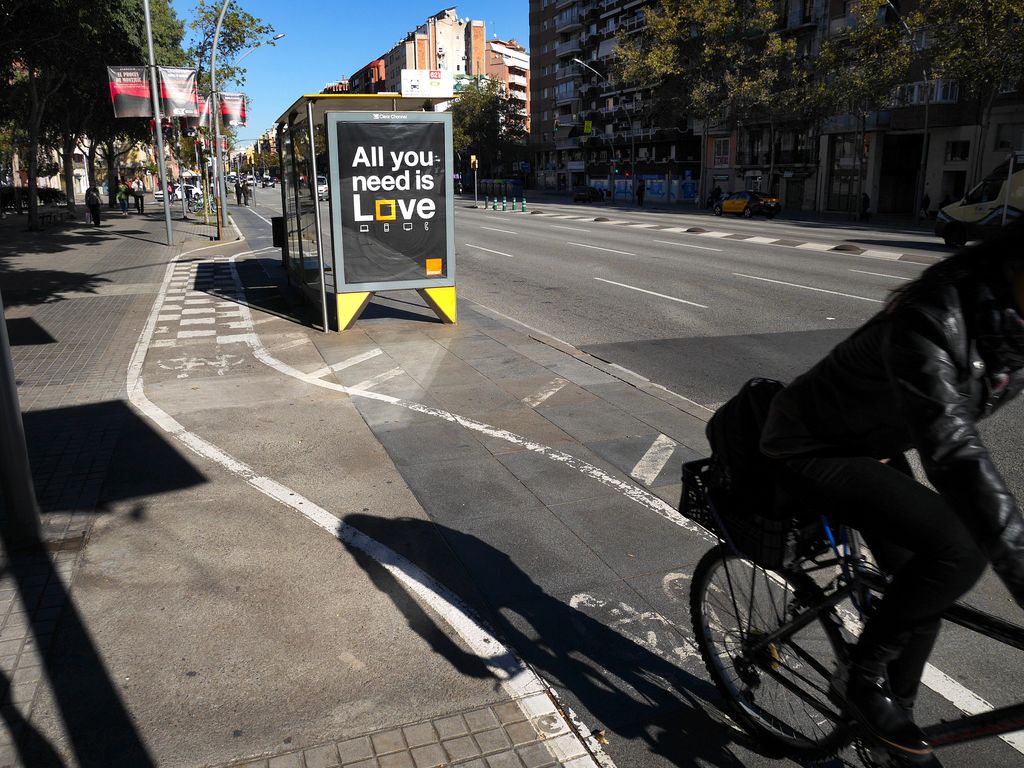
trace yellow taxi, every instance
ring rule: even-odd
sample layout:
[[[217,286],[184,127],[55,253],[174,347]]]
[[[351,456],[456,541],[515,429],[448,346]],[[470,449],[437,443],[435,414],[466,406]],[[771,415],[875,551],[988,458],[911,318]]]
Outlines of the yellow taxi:
[[[749,191],[740,191],[728,195],[715,203],[713,210],[714,214],[720,216],[724,213],[733,213],[750,219],[754,214],[762,214],[772,219],[782,208],[777,198],[766,195],[762,193]]]

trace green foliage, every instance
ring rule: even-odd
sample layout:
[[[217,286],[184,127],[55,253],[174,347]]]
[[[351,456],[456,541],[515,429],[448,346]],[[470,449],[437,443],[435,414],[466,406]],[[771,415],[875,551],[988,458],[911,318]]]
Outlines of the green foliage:
[[[893,93],[896,86],[908,80],[913,51],[911,41],[905,28],[900,23],[885,23],[886,13],[881,9],[877,0],[856,0],[850,11],[851,25],[844,33],[826,40],[820,53],[819,64],[825,75],[817,84],[822,104],[833,113],[855,114],[862,117],[871,111],[891,107]],[[908,18],[908,23],[917,23],[917,16]]]
[[[526,137],[525,116],[521,114],[516,100],[505,93],[504,84],[496,80],[487,78],[476,80],[465,86],[452,107],[454,148],[458,154],[476,154],[482,163],[490,164],[507,155],[524,142]],[[489,164],[481,168],[490,174]]]
[[[218,88],[222,89],[224,83],[233,82],[244,86],[246,71],[244,67],[232,65],[238,57],[255,46],[265,43],[272,45],[268,40],[274,33],[274,28],[232,3],[225,13],[217,42],[217,66]],[[198,0],[193,13],[193,20],[188,24],[189,33],[186,50],[187,58],[198,69],[200,90],[207,93],[210,89],[210,62],[217,22],[223,5],[222,0]]]

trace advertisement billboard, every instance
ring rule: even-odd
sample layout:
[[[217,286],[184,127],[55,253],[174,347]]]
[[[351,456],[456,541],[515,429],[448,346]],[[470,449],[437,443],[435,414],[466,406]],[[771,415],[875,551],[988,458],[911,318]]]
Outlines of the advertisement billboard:
[[[327,114],[327,130],[330,147],[330,193],[335,271],[339,291],[369,291],[454,285],[454,234],[452,178],[452,125],[450,113],[402,112],[389,113],[341,112]]]
[[[455,81],[452,74],[444,70],[425,70],[401,69],[401,96],[406,97],[418,97],[449,98],[453,97],[455,90]]]
[[[143,117],[144,118],[153,118],[149,77],[145,66],[107,66],[109,87],[115,118]]]
[[[158,67],[160,83],[161,110],[164,116],[177,117],[195,117],[199,115],[196,79],[196,71],[188,68],[180,68]]]

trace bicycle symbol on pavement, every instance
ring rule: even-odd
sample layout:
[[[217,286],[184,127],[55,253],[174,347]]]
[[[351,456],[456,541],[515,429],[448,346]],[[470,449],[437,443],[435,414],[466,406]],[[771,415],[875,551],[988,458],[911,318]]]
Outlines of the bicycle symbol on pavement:
[[[208,368],[214,369],[218,376],[223,376],[230,367],[240,364],[243,359],[240,355],[228,354],[222,354],[211,357],[183,357],[157,361],[158,366],[165,370],[172,371],[180,371],[177,376],[178,379],[188,378],[190,374],[196,371]]]

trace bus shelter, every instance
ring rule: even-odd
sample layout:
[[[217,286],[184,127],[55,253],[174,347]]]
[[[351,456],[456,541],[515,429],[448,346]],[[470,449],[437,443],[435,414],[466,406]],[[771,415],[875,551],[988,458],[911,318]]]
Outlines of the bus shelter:
[[[451,113],[434,111],[435,105],[447,99],[403,97],[397,94],[311,94],[300,97],[278,120],[277,142],[281,165],[282,217],[274,221],[274,245],[280,247],[290,283],[321,308],[324,329],[350,329],[376,291],[415,289],[443,322],[456,322]]]

